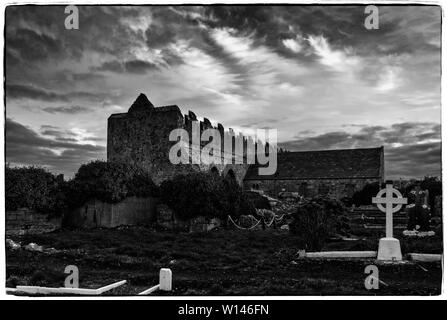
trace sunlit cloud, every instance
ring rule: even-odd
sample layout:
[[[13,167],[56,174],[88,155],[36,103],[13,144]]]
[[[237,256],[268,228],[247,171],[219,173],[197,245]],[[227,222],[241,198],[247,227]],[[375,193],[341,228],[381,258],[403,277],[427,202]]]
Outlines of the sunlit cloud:
[[[282,40],[283,45],[290,50],[295,53],[299,53],[302,49],[302,46],[301,41],[298,40],[298,38],[296,39],[286,39]]]
[[[397,88],[400,84],[399,73],[399,69],[395,68],[387,68],[379,78],[377,87],[375,88],[379,91],[383,92],[392,90]]]
[[[331,47],[327,39],[323,36],[309,36],[308,41],[313,49],[315,53],[319,58],[320,63],[331,69],[341,72],[351,72],[360,66],[361,60],[357,57],[348,51],[350,49],[341,50],[337,50]]]

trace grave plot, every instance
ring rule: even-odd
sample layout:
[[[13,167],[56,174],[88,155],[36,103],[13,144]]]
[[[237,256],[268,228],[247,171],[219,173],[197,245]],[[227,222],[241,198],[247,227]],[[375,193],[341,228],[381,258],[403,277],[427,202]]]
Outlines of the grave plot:
[[[350,226],[355,229],[374,229],[383,230],[385,225],[386,219],[385,215],[379,209],[375,208],[355,208],[349,216],[350,222]],[[406,229],[407,223],[408,218],[404,211],[398,211],[393,216],[393,229],[396,234]]]
[[[156,232],[151,229],[137,227],[109,230],[105,229],[97,230],[62,231],[46,234],[14,238],[15,243],[24,244],[34,242],[44,247],[43,252],[21,249],[7,250],[7,287],[26,285],[53,287],[63,286],[66,275],[63,271],[67,264],[76,264],[79,269],[79,287],[95,289],[125,279],[126,284],[104,293],[104,295],[137,295],[160,282],[157,270],[167,267],[173,271],[172,291],[154,291],[151,295],[359,295],[436,295],[440,293],[442,274],[441,262],[419,261],[406,264],[378,265],[380,280],[386,283],[377,290],[366,290],[364,283],[367,276],[365,269],[368,265],[375,264],[375,258],[355,259],[300,259],[298,252],[303,240],[297,235],[273,229],[249,231],[223,229],[206,233],[188,233]],[[408,239],[399,237],[403,256],[413,252],[440,254],[442,250],[442,237],[438,235],[429,239]],[[378,237],[374,234],[356,241],[329,241],[321,251],[377,251]],[[52,246],[55,250],[44,250]]]
[[[385,237],[380,238],[377,251],[341,251],[313,252],[307,253],[302,251],[300,254],[300,259],[310,259],[314,258],[323,259],[355,259],[376,258],[378,262],[397,263],[403,261],[400,243],[399,239],[393,237],[394,227],[394,219],[393,215],[398,212],[407,201],[398,190],[394,189],[392,181],[388,181],[385,189],[380,190],[376,197],[372,197],[372,203],[377,204],[379,211],[386,214],[385,221],[385,228],[386,232]],[[410,253],[407,254],[409,260],[416,261],[434,261],[441,262],[442,258],[441,254],[419,253]],[[362,220],[364,219],[364,215],[362,215]]]
[[[63,285],[65,277],[63,271],[67,264],[76,265],[80,272],[79,287],[91,291],[125,279],[126,283],[103,292],[104,295],[308,295],[434,295],[440,294],[442,275],[441,255],[442,251],[442,233],[426,239],[404,237],[394,227],[392,214],[398,214],[393,203],[401,204],[406,201],[389,186],[373,200],[383,205],[380,220],[383,224],[380,229],[361,228],[361,233],[352,232],[350,236],[328,240],[319,251],[305,251],[306,241],[301,235],[279,228],[256,228],[240,229],[233,225],[208,232],[161,232],[145,227],[69,231],[61,230],[49,234],[17,236],[11,240],[7,254],[7,286],[11,288],[22,288],[26,286],[57,288]],[[169,268],[174,276],[170,287],[172,291],[160,290],[162,281],[154,271],[162,268]],[[368,289],[366,283],[378,284]],[[243,223],[239,218],[235,223]]]

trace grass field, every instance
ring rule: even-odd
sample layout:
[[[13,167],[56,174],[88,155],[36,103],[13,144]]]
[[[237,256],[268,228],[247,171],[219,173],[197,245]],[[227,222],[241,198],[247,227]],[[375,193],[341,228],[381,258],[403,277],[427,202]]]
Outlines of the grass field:
[[[379,265],[379,278],[388,285],[381,284],[379,290],[366,290],[364,286],[366,265],[374,264],[374,260],[356,260],[351,261],[298,259],[297,254],[301,242],[299,238],[284,231],[272,230],[245,231],[221,230],[204,233],[186,233],[156,232],[148,228],[136,227],[130,228],[72,231],[62,230],[47,234],[12,238],[22,244],[34,243],[58,249],[51,253],[33,252],[21,249],[7,252],[7,286],[20,285],[63,286],[65,276],[64,267],[71,264],[78,266],[80,275],[80,287],[95,288],[124,279],[128,280],[127,284],[109,292],[114,295],[133,295],[158,283],[158,270],[165,266],[173,270],[173,291],[168,293],[172,295],[434,295],[440,294],[442,273],[441,263],[409,263],[402,265]],[[326,243],[325,250],[377,250],[378,239],[381,235],[380,231],[358,231],[358,235],[366,239],[355,241],[339,241]],[[410,252],[429,253],[442,253],[442,237],[438,235],[430,239],[401,239],[403,255]]]

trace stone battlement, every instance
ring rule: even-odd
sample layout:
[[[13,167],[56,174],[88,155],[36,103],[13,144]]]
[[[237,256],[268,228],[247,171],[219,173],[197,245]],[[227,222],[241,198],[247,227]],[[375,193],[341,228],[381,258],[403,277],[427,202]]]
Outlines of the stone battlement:
[[[198,120],[194,112],[190,111],[184,116],[177,105],[172,105],[156,107],[150,102],[144,94],[140,94],[126,113],[112,114],[108,119],[107,159],[113,161],[123,161],[138,164],[150,171],[156,184],[176,174],[194,170],[217,170],[222,174],[230,170],[238,181],[242,182],[246,169],[241,170],[241,164],[235,164],[235,159],[241,154],[237,147],[242,145],[242,158],[247,157],[247,150],[254,150],[267,147],[260,141],[256,141],[251,137],[247,137],[240,133],[236,135],[232,128],[225,130],[224,126],[219,123],[214,127],[209,119]],[[169,135],[173,129],[185,129],[188,133],[190,143],[193,139],[193,126],[198,127],[199,140],[202,133],[208,129],[215,129],[220,132],[221,140],[221,149],[222,159],[232,163],[225,165],[223,160],[221,165],[206,164],[176,165],[171,164],[169,160],[169,151],[176,141],[169,141]],[[225,139],[232,139],[232,154],[223,153]],[[200,141],[201,148],[210,141]],[[236,175],[235,171],[241,171],[241,176]],[[249,165],[242,165],[244,169]],[[190,151],[194,146],[190,145]]]
[[[243,139],[245,146],[247,143],[258,144],[263,147],[266,147],[262,141],[254,141],[252,136],[244,136],[242,133],[236,134],[232,128],[225,129],[223,125],[219,123],[215,126],[213,126],[209,119],[205,117],[200,121],[195,114],[195,113],[189,110],[188,114],[182,115],[180,108],[176,105],[171,105],[156,107],[149,101],[145,95],[141,93],[137,99],[132,105],[127,113],[118,113],[110,115],[108,119],[110,120],[126,118],[128,116],[136,113],[136,110],[140,116],[142,112],[150,116],[156,116],[157,113],[170,112],[175,113],[183,119],[183,124],[180,128],[187,130],[191,135],[192,122],[197,121],[200,126],[200,134],[207,129],[215,129],[221,132],[222,139],[225,135],[232,136],[236,139]]]

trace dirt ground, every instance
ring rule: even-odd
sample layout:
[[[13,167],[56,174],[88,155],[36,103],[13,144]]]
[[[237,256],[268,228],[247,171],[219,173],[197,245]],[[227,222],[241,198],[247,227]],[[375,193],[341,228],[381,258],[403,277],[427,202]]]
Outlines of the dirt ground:
[[[366,276],[364,272],[366,265],[375,264],[375,260],[355,260],[351,261],[298,259],[297,252],[300,248],[300,238],[283,231],[276,230],[256,231],[221,230],[204,233],[188,233],[156,232],[150,228],[130,227],[126,228],[74,231],[62,230],[47,234],[11,238],[23,245],[33,242],[48,248],[56,248],[47,252],[37,252],[20,249],[6,251],[7,271],[7,287],[19,285],[63,286],[65,277],[64,270],[66,265],[76,265],[79,269],[80,287],[97,288],[126,278],[128,283],[108,293],[114,295],[134,295],[158,283],[158,270],[165,266],[173,271],[173,291],[168,293],[158,292],[154,294],[187,295],[402,295],[439,295],[441,291],[442,268],[440,263],[418,263],[410,262],[400,265],[378,265],[381,283],[379,290],[366,290],[364,284]],[[358,231],[358,236],[365,238],[357,241],[335,241],[327,243],[325,250],[377,250],[379,231]],[[438,235],[430,239],[401,239],[403,255],[410,252],[429,253],[442,253],[442,237]]]

